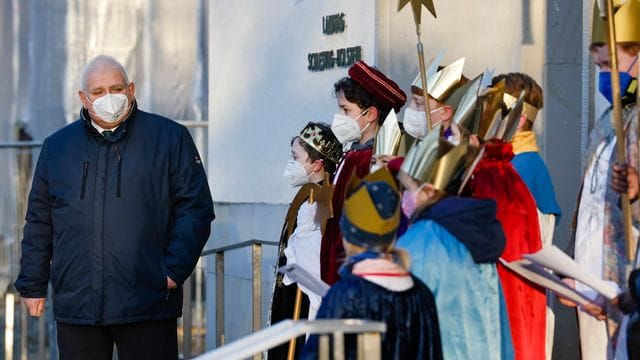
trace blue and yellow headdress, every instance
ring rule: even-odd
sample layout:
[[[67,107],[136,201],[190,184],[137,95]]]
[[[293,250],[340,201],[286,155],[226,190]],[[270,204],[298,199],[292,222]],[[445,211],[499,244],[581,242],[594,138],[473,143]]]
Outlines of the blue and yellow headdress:
[[[347,197],[344,203],[340,226],[344,239],[353,244],[366,248],[387,245],[394,241],[397,229],[400,223],[400,196],[397,185],[392,175],[385,167],[359,180],[353,175],[346,190]]]

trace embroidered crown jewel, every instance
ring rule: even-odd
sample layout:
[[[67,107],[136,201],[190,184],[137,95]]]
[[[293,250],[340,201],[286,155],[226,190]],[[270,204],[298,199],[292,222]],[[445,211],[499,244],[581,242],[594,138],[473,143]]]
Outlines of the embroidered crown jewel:
[[[333,136],[329,136],[319,127],[317,125],[309,124],[304,128],[300,134],[300,139],[324,156],[326,157],[335,163],[338,163],[342,155],[342,145]]]

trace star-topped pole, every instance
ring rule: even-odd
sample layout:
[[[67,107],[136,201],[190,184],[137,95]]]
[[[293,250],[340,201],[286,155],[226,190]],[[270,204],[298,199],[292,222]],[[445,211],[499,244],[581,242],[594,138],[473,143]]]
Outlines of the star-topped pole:
[[[421,41],[421,20],[422,6],[423,4],[435,19],[437,17],[434,5],[432,0],[399,0],[398,7],[398,12],[410,2],[416,27],[416,32],[418,40],[417,47],[418,53],[418,57],[424,102],[427,126],[430,131],[432,127],[428,99],[428,89],[427,84],[423,45]]]
[[[618,64],[615,13],[614,0],[598,0],[597,3],[600,11],[600,15],[605,21],[605,31],[609,53],[611,80],[613,115],[613,123],[617,139],[616,154],[616,161],[620,163],[626,162],[626,138],[624,134],[624,130],[622,116],[622,104],[620,86],[620,79],[618,69]],[[629,197],[627,192],[620,193],[620,202],[623,212],[625,243],[628,260],[633,260],[635,253],[633,246],[632,229],[632,217]]]

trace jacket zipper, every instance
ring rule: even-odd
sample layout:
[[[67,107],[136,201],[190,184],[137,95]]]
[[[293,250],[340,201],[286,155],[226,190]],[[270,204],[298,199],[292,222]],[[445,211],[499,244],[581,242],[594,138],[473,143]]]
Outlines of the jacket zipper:
[[[83,164],[83,174],[81,191],[80,198],[82,200],[83,200],[85,196],[86,180],[87,182],[88,170],[89,162],[87,161],[86,160]]]
[[[116,197],[119,198],[121,197],[121,170],[122,158],[119,152],[118,147],[119,146],[115,145],[115,152],[117,157],[118,165],[117,179],[116,190]]]

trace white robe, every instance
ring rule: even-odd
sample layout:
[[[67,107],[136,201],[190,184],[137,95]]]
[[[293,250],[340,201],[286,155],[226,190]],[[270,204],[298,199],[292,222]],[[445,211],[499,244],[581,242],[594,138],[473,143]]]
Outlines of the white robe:
[[[582,190],[576,230],[575,247],[575,260],[594,276],[603,279],[604,258],[603,254],[605,194],[608,186],[607,177],[610,165],[609,160],[615,148],[615,137],[609,143],[603,142],[599,145],[586,173]],[[578,317],[581,351],[583,360],[627,359],[626,348],[620,341],[615,358],[609,340],[607,330],[606,321],[600,321],[583,311],[579,309]],[[592,299],[597,298],[597,293],[590,288],[576,281],[576,289],[586,294]],[[599,160],[596,165],[596,159],[599,155]]]
[[[320,279],[320,251],[322,235],[320,226],[316,220],[316,211],[317,207],[316,203],[303,202],[298,211],[296,228],[289,238],[287,247],[284,251],[288,263],[296,263],[313,275]],[[308,320],[314,320],[322,298],[308,289],[301,285],[298,285],[302,291],[308,296],[310,304]],[[283,281],[284,285],[289,285],[294,282],[285,274]]]
[[[552,359],[555,324],[555,315],[553,310],[555,306],[555,300],[556,296],[548,289],[546,292],[547,297],[546,318],[546,359],[551,360]],[[544,248],[553,244],[553,239],[556,217],[554,214],[543,214],[538,208],[537,210],[540,228],[541,240]]]

